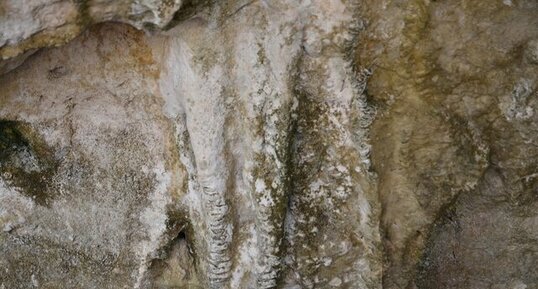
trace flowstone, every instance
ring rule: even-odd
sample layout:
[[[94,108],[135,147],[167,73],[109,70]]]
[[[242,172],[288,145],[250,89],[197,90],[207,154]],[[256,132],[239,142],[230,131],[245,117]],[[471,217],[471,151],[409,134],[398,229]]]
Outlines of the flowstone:
[[[504,289],[538,289],[538,169],[536,165],[538,73],[538,4],[535,0],[489,1],[368,0],[182,1],[134,0],[110,1],[3,1],[0,3],[0,165],[0,289],[55,288],[233,288]]]

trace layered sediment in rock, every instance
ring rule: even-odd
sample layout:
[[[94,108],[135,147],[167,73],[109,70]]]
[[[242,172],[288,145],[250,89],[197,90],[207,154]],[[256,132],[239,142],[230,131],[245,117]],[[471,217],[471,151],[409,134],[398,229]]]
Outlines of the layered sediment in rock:
[[[467,1],[281,1],[266,1],[9,1],[0,4],[0,53],[5,60],[0,64],[0,223],[0,288],[529,288],[537,287],[538,237],[535,152],[535,113],[538,77],[538,5],[532,1],[502,1],[482,3]],[[89,26],[107,20],[132,24],[107,23]]]

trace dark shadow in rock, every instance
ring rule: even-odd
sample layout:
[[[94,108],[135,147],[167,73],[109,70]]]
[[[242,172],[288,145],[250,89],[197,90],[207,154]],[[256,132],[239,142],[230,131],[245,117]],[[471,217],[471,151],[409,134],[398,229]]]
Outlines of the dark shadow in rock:
[[[189,227],[183,219],[172,216],[169,220],[168,225],[170,240],[159,252],[157,257],[150,263],[148,281],[151,281],[151,288],[158,289],[171,289],[204,288],[199,285],[198,276],[196,276],[196,269],[197,267],[194,248],[191,244],[193,242],[189,238]]]
[[[18,188],[21,193],[33,199],[38,205],[48,205],[52,196],[49,189],[50,183],[58,167],[58,162],[53,156],[53,152],[35,132],[31,129],[30,125],[18,121],[4,120],[0,120],[0,176],[7,184]]]

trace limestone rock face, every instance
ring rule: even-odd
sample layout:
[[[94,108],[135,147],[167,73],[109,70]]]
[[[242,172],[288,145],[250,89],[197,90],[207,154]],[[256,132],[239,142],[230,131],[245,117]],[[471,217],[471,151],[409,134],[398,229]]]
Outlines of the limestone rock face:
[[[6,72],[13,68],[13,64],[22,61],[38,48],[61,45],[71,40],[92,24],[107,21],[112,21],[128,23],[138,28],[149,27],[162,28],[169,23],[182,4],[182,0],[121,0],[117,1],[111,0],[2,0],[0,4],[0,22],[2,26],[0,32],[0,73]],[[6,59],[16,57],[16,60],[12,60],[7,63]]]
[[[538,168],[536,164],[538,133],[538,4],[535,0],[506,1],[348,0],[198,1],[128,0],[120,1],[7,1],[0,2],[0,147],[0,288],[309,288],[430,289],[435,288],[538,289]]]
[[[538,67],[533,60],[534,43],[538,36],[538,3],[533,1],[410,1],[405,5],[392,1],[371,1],[364,14],[372,17],[359,48],[359,60],[377,66],[368,84],[368,93],[381,109],[372,128],[373,166],[378,175],[379,195],[382,206],[381,226],[384,232],[385,264],[383,288],[538,288],[537,210],[536,153],[536,104],[538,77]]]

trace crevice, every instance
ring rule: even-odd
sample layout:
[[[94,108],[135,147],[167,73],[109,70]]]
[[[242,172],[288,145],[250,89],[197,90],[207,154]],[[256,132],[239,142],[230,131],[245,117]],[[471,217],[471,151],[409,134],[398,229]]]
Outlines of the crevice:
[[[200,288],[197,273],[197,260],[196,251],[193,245],[192,234],[192,229],[183,217],[171,216],[167,224],[168,228],[169,241],[158,251],[156,258],[151,261],[149,268],[149,278],[151,288],[158,289],[185,288],[180,286],[190,286],[187,288]]]
[[[165,31],[172,29],[180,23],[191,18],[196,16],[196,14],[213,4],[216,0],[187,0],[182,3],[180,8],[175,13],[172,19],[163,29]]]

